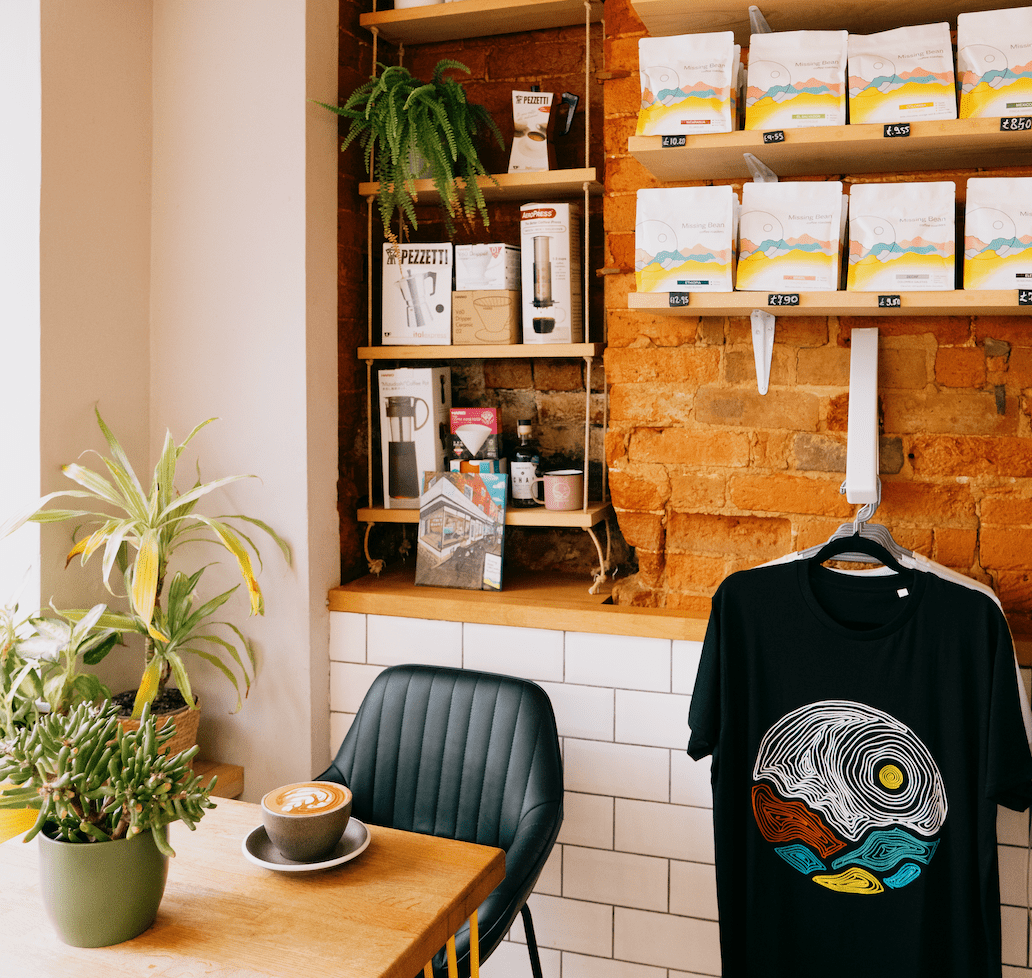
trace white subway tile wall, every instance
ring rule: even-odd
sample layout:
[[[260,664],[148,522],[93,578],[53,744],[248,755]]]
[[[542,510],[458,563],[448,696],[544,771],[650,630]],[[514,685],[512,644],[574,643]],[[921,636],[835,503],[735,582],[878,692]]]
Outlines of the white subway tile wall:
[[[541,683],[553,702],[564,755],[566,789],[564,825],[530,902],[545,978],[711,978],[720,974],[709,761],[693,762],[686,754],[688,710],[702,643],[333,612],[331,616],[331,750],[334,754],[372,680],[387,665],[415,661],[518,675]],[[1001,888],[1004,978],[1031,978],[1028,922],[1029,816],[1001,810],[998,825]],[[507,938],[480,970],[484,978],[532,978],[522,923],[518,917]]]

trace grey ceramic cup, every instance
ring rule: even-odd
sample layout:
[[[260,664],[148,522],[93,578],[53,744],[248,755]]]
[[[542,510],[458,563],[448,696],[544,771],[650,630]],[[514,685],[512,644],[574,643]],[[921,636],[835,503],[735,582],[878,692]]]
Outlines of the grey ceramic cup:
[[[349,787],[334,782],[307,781],[281,786],[267,793],[262,799],[263,824],[271,841],[285,858],[299,862],[315,862],[328,858],[340,840],[349,822],[353,797]]]

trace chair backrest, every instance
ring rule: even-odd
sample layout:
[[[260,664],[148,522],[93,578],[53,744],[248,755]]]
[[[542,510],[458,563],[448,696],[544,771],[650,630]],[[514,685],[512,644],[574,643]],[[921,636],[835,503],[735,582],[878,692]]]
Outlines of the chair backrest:
[[[405,665],[387,668],[374,680],[333,762],[320,779],[346,783],[354,792],[353,815],[370,823],[499,847],[506,851],[506,878],[480,907],[480,953],[483,961],[502,939],[533,888],[558,835],[563,816],[563,772],[555,719],[549,698],[541,687],[527,680],[476,671],[419,665]],[[468,930],[458,936],[460,970],[468,975]]]

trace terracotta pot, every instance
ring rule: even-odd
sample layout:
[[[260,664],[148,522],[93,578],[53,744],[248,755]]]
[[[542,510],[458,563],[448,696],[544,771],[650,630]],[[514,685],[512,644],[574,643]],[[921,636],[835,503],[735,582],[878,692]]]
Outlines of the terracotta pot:
[[[168,860],[157,848],[151,832],[145,831],[130,839],[78,844],[49,839],[45,830],[38,835],[41,894],[44,907],[61,940],[74,947],[100,947],[120,943],[138,935],[153,923],[165,888]]]

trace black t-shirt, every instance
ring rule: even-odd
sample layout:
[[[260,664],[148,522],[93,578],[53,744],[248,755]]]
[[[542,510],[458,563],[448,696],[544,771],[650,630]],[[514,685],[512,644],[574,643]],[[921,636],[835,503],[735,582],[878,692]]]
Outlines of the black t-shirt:
[[[718,904],[724,978],[820,978],[839,973],[886,978],[998,978],[1002,974],[996,830],[997,803],[1023,811],[1032,799],[1032,763],[1022,717],[1012,643],[1005,618],[986,594],[917,570],[885,577],[844,574],[803,560],[731,574],[715,594],[691,707],[689,754],[697,760],[711,753]]]

